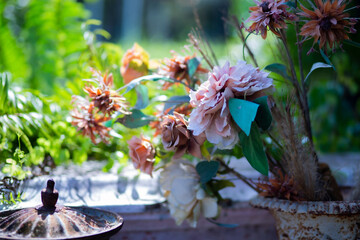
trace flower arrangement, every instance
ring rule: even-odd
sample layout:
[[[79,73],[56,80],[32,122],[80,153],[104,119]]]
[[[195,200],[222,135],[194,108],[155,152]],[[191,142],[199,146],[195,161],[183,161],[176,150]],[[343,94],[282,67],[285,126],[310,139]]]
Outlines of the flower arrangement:
[[[113,77],[93,70],[94,78],[87,81],[98,86],[86,86],[84,90],[90,100],[76,96],[74,100],[73,124],[84,134],[89,136],[94,143],[107,140],[110,127],[107,123],[118,124],[130,129],[141,128],[143,133],[128,140],[129,156],[135,168],[152,176],[154,169],[160,170],[160,185],[167,200],[171,215],[175,218],[177,225],[186,220],[195,227],[200,214],[210,219],[218,216],[220,209],[218,202],[222,200],[219,191],[226,187],[234,187],[233,182],[227,177],[230,173],[264,196],[281,198],[291,200],[342,200],[341,193],[327,165],[319,162],[314,146],[311,125],[307,95],[309,86],[307,80],[311,73],[317,68],[334,68],[327,54],[345,43],[359,46],[350,40],[349,33],[355,33],[356,18],[351,18],[346,8],[346,2],[341,0],[329,1],[317,0],[313,3],[309,1],[309,8],[297,1],[277,0],[255,1],[256,6],[250,8],[250,17],[241,25],[235,16],[230,21],[235,27],[255,66],[240,60],[233,65],[227,61],[220,66],[213,54],[207,54],[203,48],[211,46],[201,36],[201,31],[189,35],[190,42],[207,64],[208,68],[200,63],[200,58],[193,54],[184,56],[174,53],[172,57],[159,61],[157,68],[150,69],[150,55],[137,44],[124,54],[121,69],[124,85],[118,90],[112,89]],[[244,37],[244,31],[250,34],[260,34],[263,39],[267,38],[269,30],[277,37],[284,64],[271,64],[261,70]],[[227,156],[246,157],[252,167],[265,176],[260,180],[249,179],[228,166]],[[326,63],[315,62],[305,78],[302,60],[303,42],[314,39],[314,43],[308,54],[319,51]],[[269,73],[276,73],[284,78],[291,87],[285,100],[276,94],[277,90]],[[297,41],[296,46],[298,51],[297,68],[289,49],[286,30],[291,27],[295,29]],[[153,97],[154,101],[150,103],[146,84],[153,84],[158,92]],[[125,97],[132,92],[136,93],[130,97]],[[131,98],[136,95],[136,102]]]

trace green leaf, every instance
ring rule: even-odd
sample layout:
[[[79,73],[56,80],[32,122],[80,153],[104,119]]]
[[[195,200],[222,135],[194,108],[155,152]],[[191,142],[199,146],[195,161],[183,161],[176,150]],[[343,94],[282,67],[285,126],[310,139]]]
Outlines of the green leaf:
[[[355,42],[350,40],[344,40],[343,42],[349,45],[360,48],[360,43]]]
[[[228,180],[214,180],[211,184],[211,186],[212,190],[217,192],[227,187],[235,187],[234,183],[232,181]]]
[[[326,57],[326,55],[322,49],[320,49],[320,51],[321,55],[327,64],[331,65],[335,72],[336,70],[336,69],[334,65],[333,65],[328,57],[327,55]]]
[[[149,116],[146,115],[139,110],[135,109],[133,109],[130,114],[116,120],[116,122],[118,122],[122,124],[126,127],[131,128],[136,128],[144,126],[149,124],[152,119],[153,121],[153,118]]]
[[[239,132],[240,141],[243,151],[244,155],[252,167],[259,172],[267,177],[269,169],[268,162],[265,152],[263,148],[262,141],[260,137],[260,133],[258,128],[256,124],[253,124],[250,135],[248,136],[243,132]]]
[[[286,79],[291,79],[287,72],[287,69],[285,65],[277,63],[273,63],[275,64],[271,64],[265,67],[264,69],[278,74],[285,78]]]
[[[188,73],[190,77],[191,78],[195,73],[197,69],[200,64],[200,61],[195,57],[191,59],[190,59],[187,64],[188,68]]]
[[[110,33],[103,29],[97,29],[93,31],[95,32],[94,33],[103,37],[108,40],[112,37],[111,36]]]
[[[125,92],[123,94],[127,93],[128,92],[134,88],[142,82],[145,81],[157,81],[162,80],[172,82],[174,82],[175,81],[171,79],[160,75],[149,75],[145,76],[142,77],[138,78],[137,78],[133,80],[129,83],[117,90],[120,91],[124,89],[125,89]]]
[[[289,1],[287,2],[286,2],[282,5],[286,5],[292,8],[296,9],[297,7],[295,3],[296,2]]]
[[[147,107],[149,103],[148,88],[144,85],[139,85],[135,87],[136,92],[137,96],[137,101],[135,106],[134,107],[134,108],[139,110]]]
[[[5,105],[6,103],[8,98],[9,80],[9,75],[7,73],[4,73],[0,74],[0,88],[1,86],[0,93],[0,111],[5,110],[6,112]]]
[[[224,155],[233,156],[237,158],[240,158],[244,156],[243,153],[242,149],[240,145],[241,144],[236,144],[233,149],[218,149],[216,150],[216,154]]]
[[[318,63],[314,63],[311,68],[311,69],[307,75],[304,81],[306,82],[309,77],[313,71],[319,68],[332,68],[332,65],[327,64],[320,62],[316,62]]]
[[[248,135],[250,134],[251,125],[252,123],[255,119],[256,115],[259,105],[255,103],[241,99],[231,98],[229,101],[229,109],[232,117],[239,127]]]
[[[222,223],[218,222],[211,218],[206,218],[208,221],[220,227],[230,228],[234,228],[239,227],[239,224],[234,224]]]
[[[205,159],[210,160],[211,156],[206,146],[205,145],[204,143],[200,148],[201,152],[202,155]]]
[[[164,110],[162,111],[166,112],[166,111],[171,108],[175,108],[175,107],[184,103],[188,103],[190,101],[190,97],[188,95],[184,95],[182,96],[173,96],[169,98],[169,99],[165,101]],[[168,112],[171,113],[172,111],[172,110]]]
[[[204,184],[211,180],[216,174],[219,167],[219,162],[215,161],[201,161],[196,165],[196,169],[198,173],[200,176],[200,181],[203,185]]]
[[[98,26],[101,25],[101,21],[96,19],[89,19],[84,22],[88,25],[94,25]]]
[[[255,119],[256,122],[261,129],[265,131],[271,126],[272,120],[272,116],[267,103],[268,96],[265,96],[258,98],[253,101],[254,102],[260,105]]]

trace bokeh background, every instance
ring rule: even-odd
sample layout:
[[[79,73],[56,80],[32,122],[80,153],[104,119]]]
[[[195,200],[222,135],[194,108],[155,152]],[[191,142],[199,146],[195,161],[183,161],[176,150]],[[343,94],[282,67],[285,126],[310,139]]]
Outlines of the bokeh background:
[[[0,154],[4,160],[18,147],[16,131],[10,131],[8,121],[26,134],[28,139],[38,150],[39,158],[40,170],[46,169],[46,156],[57,164],[71,160],[82,164],[90,155],[95,158],[110,159],[106,169],[110,169],[115,160],[124,158],[118,150],[126,148],[126,144],[115,140],[108,145],[91,146],[90,141],[77,136],[75,129],[71,127],[68,118],[71,107],[71,95],[83,95],[84,79],[90,76],[89,67],[113,73],[117,87],[124,85],[119,70],[123,53],[137,41],[150,55],[151,59],[161,59],[171,57],[170,50],[180,53],[186,52],[188,33],[198,26],[195,16],[196,12],[206,36],[221,64],[227,59],[234,63],[240,59],[248,59],[247,53],[243,57],[243,46],[233,26],[225,21],[233,15],[244,21],[249,15],[248,7],[255,3],[251,0],[64,0],[0,0],[0,72],[7,72],[10,84],[6,87],[14,92],[6,100],[12,103],[0,106],[0,120],[1,131]],[[330,59],[336,68],[336,72],[330,69],[320,69],[315,71],[311,78],[309,97],[316,146],[322,153],[337,152],[360,152],[360,49],[346,44],[334,54],[330,53]],[[281,61],[277,53],[277,39],[270,35],[265,42],[259,36],[251,35],[247,41],[257,57],[261,69],[272,63]],[[309,70],[314,61],[325,62],[317,51],[307,57],[306,53],[312,46],[312,41],[307,41],[304,46],[304,55],[305,69]],[[50,117],[45,122],[44,117],[30,123],[24,121],[20,123],[9,117],[34,112]],[[296,54],[294,31],[290,27],[288,35],[292,53]],[[352,41],[360,43],[360,33],[351,34]],[[360,9],[352,9],[351,15],[358,18]],[[282,82],[276,82],[276,87],[282,91]],[[24,89],[32,93],[23,94]],[[353,1],[351,6],[359,2]]]

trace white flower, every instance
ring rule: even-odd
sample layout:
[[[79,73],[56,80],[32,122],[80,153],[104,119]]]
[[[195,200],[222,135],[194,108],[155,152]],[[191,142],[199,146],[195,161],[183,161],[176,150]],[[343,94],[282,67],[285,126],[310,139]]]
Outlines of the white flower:
[[[168,202],[170,213],[175,220],[176,224],[180,225],[186,219],[192,227],[196,227],[197,221],[201,215],[207,218],[215,217],[218,213],[218,207],[216,198],[209,197],[201,187],[199,182],[200,178],[194,166],[190,163],[183,160],[178,160],[168,164],[160,174],[160,186],[165,192],[165,196]]]

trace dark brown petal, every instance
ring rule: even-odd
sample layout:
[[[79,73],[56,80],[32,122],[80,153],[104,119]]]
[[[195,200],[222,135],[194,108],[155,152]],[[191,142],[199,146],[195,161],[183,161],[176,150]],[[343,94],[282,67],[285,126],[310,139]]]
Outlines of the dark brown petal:
[[[190,140],[188,146],[188,153],[191,154],[191,155],[201,159],[202,157],[201,149],[201,145],[193,138],[191,139]]]

